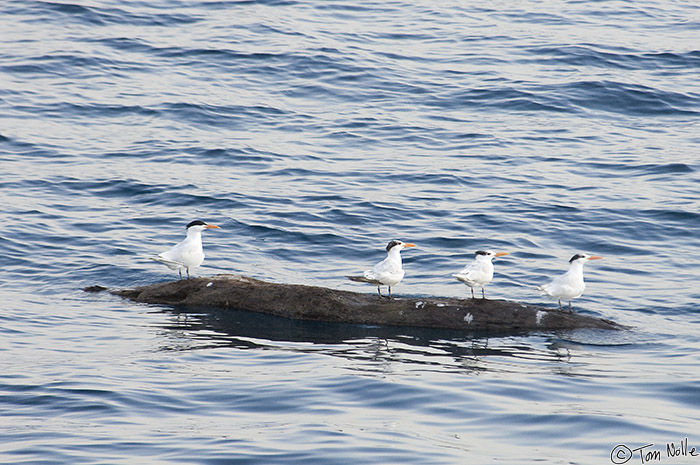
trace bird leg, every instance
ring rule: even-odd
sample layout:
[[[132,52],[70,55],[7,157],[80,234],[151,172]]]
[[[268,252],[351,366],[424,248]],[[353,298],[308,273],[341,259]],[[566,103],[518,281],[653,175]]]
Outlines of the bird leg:
[[[483,286],[482,289],[482,299],[485,299],[485,291]]]
[[[392,287],[388,286],[389,299],[391,300],[392,298],[391,292],[391,288]]]
[[[469,288],[471,289],[472,299],[476,298],[474,296],[474,294],[473,287]]]
[[[178,269],[180,278],[182,281],[182,275],[181,268]]]
[[[189,268],[190,267],[186,268],[187,274],[187,278],[189,281],[190,277]]]
[[[569,304],[569,312],[572,313],[573,313],[572,307],[572,303],[570,299]]]
[[[378,291],[378,292],[380,299],[382,298],[381,291],[381,290],[380,286],[377,287]]]
[[[563,310],[561,302],[561,299],[559,299],[559,302],[560,310]]]

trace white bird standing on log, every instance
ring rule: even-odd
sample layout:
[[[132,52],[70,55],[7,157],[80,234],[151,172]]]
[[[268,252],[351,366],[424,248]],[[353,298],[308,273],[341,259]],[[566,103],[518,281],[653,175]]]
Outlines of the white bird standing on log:
[[[572,312],[572,299],[580,297],[583,293],[586,287],[583,275],[583,267],[586,262],[590,260],[602,259],[603,257],[597,256],[593,256],[582,253],[578,253],[569,260],[570,266],[568,271],[548,284],[538,286],[537,289],[554,299],[558,299],[560,308],[563,309],[561,303],[562,299],[569,301],[569,311]]]
[[[364,272],[363,276],[347,276],[347,278],[353,281],[373,284],[377,286],[378,292],[381,299],[381,289],[382,284],[388,286],[388,292],[390,300],[391,298],[391,287],[399,284],[405,273],[402,267],[401,249],[417,246],[412,243],[405,243],[399,240],[391,240],[386,247],[387,253],[387,257],[382,261],[378,263],[371,269]]]
[[[190,269],[201,265],[205,257],[202,245],[202,232],[206,229],[220,229],[220,227],[215,225],[211,225],[199,220],[196,220],[189,223],[186,228],[187,233],[187,237],[168,251],[162,253],[151,259],[164,264],[172,270],[178,270],[180,275],[180,279],[182,279],[182,269],[186,270],[188,280],[190,277]]]
[[[493,258],[509,255],[507,252],[497,252],[480,250],[475,253],[475,260],[466,266],[458,273],[452,276],[462,282],[471,288],[472,299],[474,296],[474,287],[481,287],[482,291],[482,298],[485,298],[485,294],[484,287],[492,281],[494,272],[494,267],[492,262]]]

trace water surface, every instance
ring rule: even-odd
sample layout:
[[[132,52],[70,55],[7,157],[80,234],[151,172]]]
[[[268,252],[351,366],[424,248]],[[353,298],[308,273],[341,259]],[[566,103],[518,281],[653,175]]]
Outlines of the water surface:
[[[699,51],[700,8],[691,2],[548,1],[536,3],[227,1],[223,2],[8,1],[0,7],[0,137],[1,247],[0,382],[0,461],[7,463],[134,464],[312,464],[611,463],[612,448],[621,443],[632,449],[652,443],[667,463],[666,443],[689,437],[689,445],[699,445],[698,266],[700,252]],[[587,292],[573,303],[576,311],[611,319],[634,328],[623,333],[580,332],[498,335],[300,322],[241,312],[145,306],[80,291],[86,285],[126,287],[175,279],[176,275],[148,258],[184,238],[184,225],[197,218],[223,227],[205,234],[206,261],[197,274],[238,273],[269,280],[375,292],[343,278],[383,259],[385,245],[393,237],[419,244],[403,253],[406,277],[394,294],[466,296],[469,289],[450,277],[483,248],[511,252],[496,262],[496,274],[486,296],[555,307],[533,289],[564,270],[574,252],[605,256],[586,266]]]

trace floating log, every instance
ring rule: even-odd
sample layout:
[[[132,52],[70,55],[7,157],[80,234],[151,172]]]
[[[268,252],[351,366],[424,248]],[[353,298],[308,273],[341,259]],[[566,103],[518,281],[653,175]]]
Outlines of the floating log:
[[[564,311],[503,300],[442,298],[436,297],[411,298],[401,297],[390,300],[373,293],[368,294],[306,285],[272,283],[237,275],[219,275],[212,277],[206,277],[155,284],[126,290],[109,290],[112,294],[141,303],[194,307],[225,308],[258,312],[295,319],[356,324],[402,326],[470,331],[489,331],[506,333],[549,330],[564,330],[584,328],[618,330],[626,328],[609,320]],[[102,287],[94,286],[85,291],[101,291]]]

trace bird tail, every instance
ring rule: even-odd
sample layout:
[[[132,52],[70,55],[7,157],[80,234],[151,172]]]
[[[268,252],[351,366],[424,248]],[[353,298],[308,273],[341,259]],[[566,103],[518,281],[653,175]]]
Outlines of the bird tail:
[[[352,281],[358,282],[371,283],[369,284],[382,285],[379,281],[368,278],[364,276],[345,276]]]
[[[549,291],[547,290],[547,286],[545,285],[540,285],[536,286],[536,289],[542,293],[545,294],[549,295]]]
[[[158,262],[164,264],[173,270],[177,270],[179,268],[187,268],[185,265],[179,262],[171,260],[166,259],[160,256],[152,256],[154,257],[149,257],[150,259]]]

